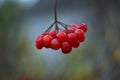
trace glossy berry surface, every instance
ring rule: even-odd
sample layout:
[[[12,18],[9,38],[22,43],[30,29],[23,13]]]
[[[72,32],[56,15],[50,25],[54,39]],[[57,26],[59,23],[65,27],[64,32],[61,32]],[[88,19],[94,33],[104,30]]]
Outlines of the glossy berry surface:
[[[78,29],[79,26],[75,24],[71,24],[71,26],[70,24],[71,28],[76,29]]]
[[[72,47],[77,48],[79,47],[80,43],[78,40],[76,41],[72,44]]]
[[[85,33],[87,30],[87,25],[84,23],[82,23],[79,27],[79,29],[82,29]]]
[[[71,52],[72,48],[71,44],[68,42],[66,41],[62,43],[62,52],[65,54],[67,54]]]
[[[53,36],[51,37],[56,37],[57,31],[55,30],[51,30],[49,33],[49,35]]]
[[[67,41],[71,43],[72,45],[76,40],[77,42],[77,37],[75,33],[68,33],[67,37]]]
[[[36,48],[38,49],[42,49],[43,45],[43,35],[39,35],[36,39]]]
[[[51,43],[52,39],[52,36],[48,35],[45,35],[43,38],[43,43],[45,47],[49,47]]]
[[[51,42],[51,48],[55,50],[58,50],[60,48],[60,44],[58,40],[57,39],[53,39]]]
[[[60,32],[57,34],[57,38],[60,43],[61,43],[67,39],[67,36],[65,32]]]
[[[75,33],[77,37],[80,42],[83,42],[85,38],[83,30],[79,29],[77,29],[76,28]]]

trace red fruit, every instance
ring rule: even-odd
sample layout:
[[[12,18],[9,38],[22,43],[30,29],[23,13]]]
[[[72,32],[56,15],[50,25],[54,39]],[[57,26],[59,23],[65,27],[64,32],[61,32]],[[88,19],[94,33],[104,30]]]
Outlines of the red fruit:
[[[43,46],[43,35],[39,35],[36,39],[36,47],[37,49],[41,49]]]
[[[82,37],[81,35],[81,39],[80,42],[84,42],[85,40],[85,35],[83,35]]]
[[[79,26],[79,29],[82,29],[85,33],[87,30],[87,25],[83,23]]]
[[[72,47],[77,48],[79,47],[80,43],[78,40],[76,41],[72,44]]]
[[[69,33],[74,33],[75,30],[78,29],[78,25],[74,24],[71,24],[69,28]]]
[[[75,29],[71,27],[69,27],[68,32],[69,33],[74,33]]]
[[[71,52],[72,48],[71,44],[68,42],[66,41],[62,43],[62,52],[65,54],[67,54]]]
[[[78,28],[73,27],[70,27],[70,30],[74,31]]]
[[[43,38],[43,42],[45,47],[48,48],[49,48],[52,40],[53,39],[51,35],[45,35]]]
[[[64,28],[61,32],[67,33],[68,31],[65,29]]]
[[[53,36],[51,37],[56,37],[57,31],[55,30],[51,30],[49,33],[49,35]]]
[[[67,36],[65,32],[60,32],[57,34],[57,38],[60,43],[61,43],[67,39]]]
[[[71,24],[71,26],[70,24],[71,28],[78,29],[79,26],[75,24]]]
[[[79,41],[82,42],[85,40],[85,36],[83,30],[79,29],[77,29],[76,28],[75,33]]]
[[[58,50],[60,48],[60,44],[58,40],[57,39],[53,39],[51,42],[51,48],[55,50]]]
[[[50,33],[47,32],[45,32],[41,35],[48,35]]]
[[[72,44],[73,43],[76,41],[77,41],[77,37],[75,33],[69,33],[67,36],[67,41]]]

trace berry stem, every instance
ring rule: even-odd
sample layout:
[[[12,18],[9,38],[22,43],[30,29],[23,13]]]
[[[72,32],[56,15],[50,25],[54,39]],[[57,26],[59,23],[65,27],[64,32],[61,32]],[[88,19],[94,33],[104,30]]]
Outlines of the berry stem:
[[[54,4],[54,20],[55,20],[53,24],[49,26],[49,28],[44,32],[46,32],[50,31],[53,26],[55,25],[55,29],[57,30],[57,33],[60,29],[58,25],[59,24],[64,28],[68,30],[67,26],[69,26],[63,23],[58,21],[57,16],[57,0],[53,0],[55,1]]]
[[[68,30],[67,25],[63,23],[58,21],[57,23],[59,24],[64,28]]]
[[[55,23],[57,23],[57,0],[55,0],[55,1],[54,5],[55,3],[54,10],[54,11]]]
[[[59,28],[58,27],[57,21],[58,23],[57,16],[57,0],[55,0],[55,4],[54,2],[55,6],[54,7],[54,11],[55,23],[55,27],[58,33]]]
[[[57,30],[57,34],[59,32],[59,28],[57,23],[55,23],[55,29]]]
[[[53,26],[55,23],[55,22],[51,25],[50,26],[45,32],[46,32],[50,31]]]
[[[65,27],[69,26],[64,23],[58,21],[57,23],[58,23],[64,26]]]

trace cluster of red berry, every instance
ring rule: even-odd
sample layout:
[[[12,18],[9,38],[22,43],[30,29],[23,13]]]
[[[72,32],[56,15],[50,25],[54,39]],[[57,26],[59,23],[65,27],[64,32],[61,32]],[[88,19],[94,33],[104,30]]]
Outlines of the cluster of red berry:
[[[42,49],[43,47],[48,48],[52,48],[54,50],[59,50],[61,47],[62,52],[65,54],[70,53],[72,49],[72,47],[74,48],[78,48],[80,44],[81,41],[82,43],[85,39],[85,34],[84,34],[87,30],[87,25],[83,23],[82,24],[78,26],[79,25],[73,24],[72,24],[59,31],[57,30],[59,29],[55,29],[53,30],[47,31],[40,35],[36,38],[36,48],[38,49]]]

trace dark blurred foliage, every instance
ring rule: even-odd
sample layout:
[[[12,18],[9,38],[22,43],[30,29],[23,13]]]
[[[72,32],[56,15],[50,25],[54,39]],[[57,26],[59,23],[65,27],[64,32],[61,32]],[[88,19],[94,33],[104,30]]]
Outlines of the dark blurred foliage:
[[[38,1],[33,5],[35,6],[29,7],[23,6],[11,0],[4,0],[5,2],[0,4],[0,80],[120,80],[120,0],[64,0],[58,0],[59,7],[58,9],[58,13],[59,19],[63,21],[64,23],[71,24],[71,22],[79,24],[84,21],[88,26],[88,31],[86,34],[86,41],[83,43],[81,45],[78,49],[73,49],[73,51],[68,55],[64,55],[59,51],[54,53],[54,51],[47,49],[43,49],[43,51],[37,51],[34,46],[34,41],[37,35],[43,32],[48,27],[41,27],[44,26],[49,26],[49,24],[54,20],[51,20],[53,13],[54,0],[42,0]],[[37,26],[32,26],[32,25],[36,25]],[[37,24],[35,23],[38,22]]]

